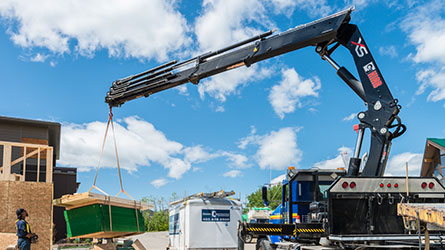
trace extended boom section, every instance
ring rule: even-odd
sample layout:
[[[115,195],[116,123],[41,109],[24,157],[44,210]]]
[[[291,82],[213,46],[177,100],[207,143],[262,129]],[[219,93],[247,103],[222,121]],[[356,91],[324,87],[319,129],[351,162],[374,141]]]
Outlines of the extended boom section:
[[[175,60],[147,71],[115,81],[107,94],[105,101],[111,106],[119,106],[128,101],[141,97],[147,97],[152,94],[190,82],[197,84],[201,79],[242,66],[249,66],[254,63],[292,51],[309,46],[314,46],[320,43],[328,41],[334,41],[341,25],[349,22],[350,18],[351,9],[349,9],[304,25],[299,26],[282,33],[272,36],[273,31],[269,31],[262,34],[214,52],[209,52],[191,59],[183,62],[179,62]]]

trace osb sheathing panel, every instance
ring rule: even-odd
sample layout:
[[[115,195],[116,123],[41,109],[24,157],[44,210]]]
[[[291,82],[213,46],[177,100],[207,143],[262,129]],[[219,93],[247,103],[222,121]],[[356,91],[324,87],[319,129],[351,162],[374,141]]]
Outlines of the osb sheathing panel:
[[[17,218],[15,211],[19,208],[25,208],[30,216],[27,219],[33,233],[37,233],[39,237],[38,243],[32,245],[32,249],[37,249],[46,250],[51,248],[52,242],[52,210],[53,188],[52,183],[22,182],[4,181],[0,181],[0,233],[16,233],[15,222]]]
[[[16,234],[12,233],[0,233],[0,250],[4,250],[5,249],[9,246],[14,245],[16,245],[17,241],[17,239]]]

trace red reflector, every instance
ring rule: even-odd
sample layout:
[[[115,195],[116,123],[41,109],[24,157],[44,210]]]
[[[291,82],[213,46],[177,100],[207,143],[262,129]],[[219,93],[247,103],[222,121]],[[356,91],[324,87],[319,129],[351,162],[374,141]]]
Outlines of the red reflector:
[[[342,185],[343,188],[347,188],[348,187],[348,183],[347,182],[343,182]]]
[[[356,187],[356,183],[355,182],[351,182],[350,185],[351,190],[352,189]]]
[[[430,189],[434,188],[434,183],[432,182],[429,183],[429,187]]]
[[[425,182],[424,181],[421,185],[421,186],[424,190],[427,186],[427,183]]]
[[[382,184],[381,182],[380,187],[383,188],[384,186],[383,182]]]
[[[398,188],[398,183],[395,183],[394,186],[394,188]]]
[[[391,184],[389,182],[387,185],[388,188],[391,188]]]
[[[353,127],[354,131],[358,133],[359,128],[359,124],[355,124],[357,125],[353,125]]]

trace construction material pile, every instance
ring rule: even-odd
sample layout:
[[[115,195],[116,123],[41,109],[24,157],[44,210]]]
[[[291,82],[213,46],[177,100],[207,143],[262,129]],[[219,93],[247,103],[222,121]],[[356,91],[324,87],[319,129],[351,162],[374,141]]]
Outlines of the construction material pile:
[[[141,211],[151,209],[152,206],[143,202],[104,195],[88,192],[71,195],[65,195],[58,199],[54,200],[54,205],[57,206],[65,207],[65,217],[67,225],[67,238],[117,238],[125,236],[133,235],[145,232],[145,226],[143,217]]]

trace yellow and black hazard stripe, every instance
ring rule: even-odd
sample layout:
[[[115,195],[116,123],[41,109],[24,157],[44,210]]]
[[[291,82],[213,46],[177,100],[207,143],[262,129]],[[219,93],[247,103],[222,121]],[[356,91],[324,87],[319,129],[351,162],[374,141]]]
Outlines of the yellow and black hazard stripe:
[[[282,231],[282,229],[280,228],[275,228],[259,227],[248,227],[247,230],[253,232],[278,232],[278,233]]]
[[[324,229],[320,228],[298,228],[295,230],[299,233],[323,233],[325,232]]]
[[[294,228],[295,230],[295,225],[293,224],[283,224],[253,223],[246,223],[244,229],[245,231],[250,232],[254,234],[267,235],[292,235]]]

